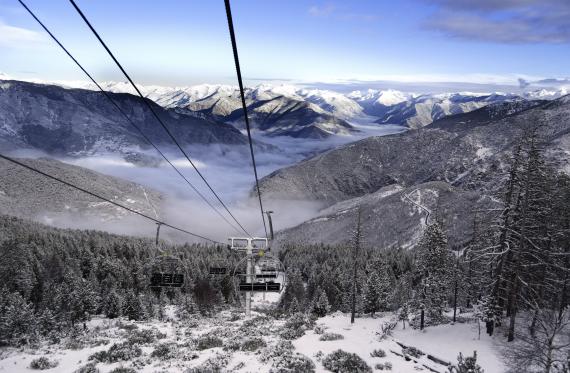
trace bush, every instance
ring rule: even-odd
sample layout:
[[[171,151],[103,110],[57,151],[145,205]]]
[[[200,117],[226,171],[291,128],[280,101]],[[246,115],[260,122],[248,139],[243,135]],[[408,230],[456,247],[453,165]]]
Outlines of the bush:
[[[132,368],[120,367],[118,367],[109,372],[112,373],[137,373],[137,370],[136,370]]]
[[[175,357],[175,348],[173,347],[177,346],[173,343],[162,343],[155,347],[151,354],[151,357],[157,358],[161,360],[167,360]]]
[[[162,339],[166,337],[166,334],[162,333],[155,328],[150,329],[134,330],[129,334],[127,341],[132,344],[142,344],[140,345],[149,344],[155,342],[159,339]]]
[[[422,351],[414,347],[410,346],[411,347],[406,347],[402,349],[403,354],[411,356],[415,358],[419,358],[424,355],[425,355]]]
[[[198,340],[198,341],[196,349],[199,350],[203,350],[212,348],[221,347],[223,346],[223,341],[219,338],[215,336],[210,334],[208,334],[201,336]]]
[[[120,361],[128,361],[133,359],[133,358],[141,356],[142,352],[141,348],[136,345],[132,345],[127,342],[117,344],[113,344],[108,351],[100,351],[90,356],[88,360],[94,360],[99,362],[114,363]]]
[[[343,373],[347,372],[356,373],[367,373],[372,372],[372,369],[367,365],[365,361],[356,354],[346,352],[342,350],[337,350],[326,356],[323,360],[323,366],[327,369],[333,372],[338,373]]]
[[[315,334],[323,334],[325,332],[326,328],[324,325],[320,324],[319,324],[315,326],[313,330]]]
[[[290,340],[298,338],[304,335],[305,331],[313,327],[314,321],[306,315],[302,313],[295,313],[292,317],[288,319],[283,327],[281,334],[282,338]]]
[[[382,358],[386,357],[386,354],[384,350],[380,349],[376,349],[369,355],[372,357]]]
[[[276,345],[266,347],[261,354],[260,359],[263,362],[267,362],[271,360],[277,359],[283,356],[288,354],[292,354],[294,347],[290,341],[286,340],[279,340]]]
[[[380,370],[392,370],[392,364],[388,362],[387,362],[383,364],[381,363],[379,363],[375,365],[375,369]]]
[[[93,363],[88,363],[88,364],[76,370],[74,373],[100,373],[99,369],[96,367],[96,363],[92,362]]]
[[[207,373],[211,372],[213,373],[217,372],[221,372],[228,364],[231,359],[231,354],[225,354],[227,353],[222,354],[218,353],[218,354],[208,359],[198,367],[189,369],[184,373]]]
[[[336,333],[323,333],[319,339],[321,341],[331,341],[340,340],[344,339],[343,335]]]
[[[58,366],[58,362],[56,361],[49,360],[49,359],[45,357],[41,357],[39,358],[33,359],[30,364],[30,369],[41,370],[50,369],[55,367]]]
[[[270,371],[270,373],[284,373],[297,372],[310,373],[315,372],[315,364],[309,358],[304,355],[297,353],[289,353],[282,356],[274,360],[273,367]]]
[[[248,351],[252,352],[258,350],[258,349],[266,347],[266,343],[265,342],[262,338],[256,337],[252,337],[254,338],[249,338],[244,341],[241,345],[241,350],[244,351]]]

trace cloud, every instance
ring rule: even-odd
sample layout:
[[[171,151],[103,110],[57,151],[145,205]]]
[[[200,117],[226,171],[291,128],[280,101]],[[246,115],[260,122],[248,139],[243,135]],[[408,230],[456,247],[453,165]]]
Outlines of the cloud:
[[[345,21],[353,21],[370,22],[378,20],[380,17],[374,14],[364,14],[351,11],[344,6],[340,8],[334,4],[330,3],[319,6],[315,5],[311,6],[308,11],[309,15],[316,17],[325,18],[332,17],[338,20]]]
[[[327,17],[333,14],[337,7],[333,4],[326,4],[321,6],[317,5],[314,5],[309,8],[308,12],[311,16],[318,17]]]
[[[34,47],[45,43],[46,39],[43,35],[35,31],[19,27],[9,25],[0,20],[0,47],[17,48],[21,48]]]
[[[424,23],[424,27],[451,37],[467,40],[512,44],[561,44],[570,43],[570,1],[564,0],[481,0],[477,1],[463,0],[425,0],[436,6],[436,10]]]

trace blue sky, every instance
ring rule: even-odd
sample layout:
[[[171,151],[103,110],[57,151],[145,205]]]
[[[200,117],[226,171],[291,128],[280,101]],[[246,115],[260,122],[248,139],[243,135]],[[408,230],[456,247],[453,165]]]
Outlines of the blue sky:
[[[332,82],[340,80],[393,80],[411,82],[447,81],[477,83],[516,83],[518,76],[531,81],[543,78],[564,78],[570,76],[570,0],[485,0],[317,1],[233,0],[232,4],[243,73],[250,83],[266,79],[314,82]],[[226,22],[223,0],[163,0],[159,1],[141,0],[76,0],[80,6],[136,81],[145,84],[174,85],[178,86],[202,83],[234,83],[235,75]],[[0,72],[19,78],[54,80],[84,80],[83,76],[15,0],[0,0]],[[26,2],[98,80],[124,80],[67,0],[27,0]]]

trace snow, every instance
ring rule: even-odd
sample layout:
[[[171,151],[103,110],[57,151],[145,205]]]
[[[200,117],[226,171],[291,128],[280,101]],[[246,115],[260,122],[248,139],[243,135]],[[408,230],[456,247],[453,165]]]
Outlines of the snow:
[[[343,335],[344,339],[335,341],[319,341],[320,335],[310,330],[302,337],[293,342],[297,351],[313,359],[317,367],[317,372],[326,372],[322,364],[315,359],[315,355],[320,351],[326,355],[338,349],[357,354],[373,368],[378,363],[390,362],[393,367],[392,372],[399,373],[417,372],[419,367],[426,371],[424,364],[440,372],[446,372],[445,367],[430,360],[425,356],[417,359],[418,363],[408,361],[390,351],[401,353],[402,348],[397,342],[417,348],[438,358],[455,364],[459,351],[466,355],[472,355],[476,349],[478,356],[478,362],[484,369],[486,373],[501,373],[507,370],[497,354],[494,340],[486,335],[482,335],[478,341],[474,324],[466,324],[444,325],[426,328],[424,332],[413,329],[407,325],[403,330],[401,322],[397,324],[392,336],[380,341],[378,333],[382,324],[389,322],[390,316],[375,318],[367,317],[357,318],[354,324],[350,324],[350,314],[336,313],[317,320],[317,324],[325,327],[327,333],[337,333]],[[383,349],[386,353],[386,358],[371,357],[370,353],[376,349]]]
[[[337,312],[315,321],[328,333],[339,333],[344,339],[333,341],[320,341],[321,334],[317,334],[311,329],[303,336],[293,341],[294,350],[313,360],[319,373],[326,371],[317,357],[319,351],[325,355],[339,349],[357,354],[372,367],[379,363],[391,362],[394,373],[406,373],[420,370],[427,371],[426,366],[443,373],[447,367],[428,359],[427,354],[409,361],[400,356],[403,348],[398,342],[410,347],[415,347],[444,361],[455,363],[458,354],[470,355],[476,350],[478,354],[478,363],[484,368],[486,373],[501,373],[507,371],[499,356],[496,341],[483,333],[479,340],[475,323],[460,323],[429,327],[423,332],[413,329],[408,324],[404,330],[399,322],[390,335],[380,339],[381,325],[394,322],[392,314],[381,314],[377,317],[357,317],[354,324],[350,324],[350,315]],[[243,368],[235,370],[239,372],[269,371],[269,363],[260,362],[260,352],[230,352],[218,347],[199,351],[184,347],[190,337],[198,337],[207,333],[218,332],[220,337],[232,338],[243,323],[243,312],[239,320],[232,322],[230,311],[224,311],[211,318],[196,317],[194,326],[189,326],[176,320],[174,306],[168,306],[165,311],[167,321],[135,322],[120,320],[122,324],[137,325],[139,330],[153,328],[165,334],[166,338],[142,347],[143,353],[142,360],[147,363],[136,371],[151,373],[157,371],[182,372],[191,367],[196,367],[217,354],[231,354],[227,369],[243,364]],[[118,321],[98,317],[87,323],[88,328],[109,342],[105,345],[74,350],[45,344],[36,349],[28,348],[19,349],[11,348],[0,349],[0,372],[24,373],[30,371],[28,367],[32,359],[42,356],[58,361],[59,365],[47,372],[72,372],[88,362],[88,357],[97,351],[106,350],[113,344],[124,340],[126,331],[119,328]],[[180,355],[174,359],[163,361],[151,358],[150,354],[158,343],[177,343]],[[277,341],[276,332],[284,320],[269,320],[270,333],[262,336],[269,346]],[[120,366],[130,367],[130,361],[111,364],[98,363],[97,367],[104,373]],[[380,358],[369,355],[376,349],[385,350],[386,357]],[[197,354],[197,358],[188,358],[192,354]],[[260,315],[253,311],[254,317]]]
[[[405,344],[411,345],[424,351],[450,362],[455,363],[457,356],[460,351],[464,355],[472,355],[473,351],[477,351],[479,365],[481,365],[486,373],[501,373],[507,370],[497,353],[498,348],[495,340],[490,337],[482,330],[481,337],[479,341],[476,324],[464,324],[458,323],[454,325],[444,325],[426,328],[424,333],[409,327],[402,331],[400,324],[393,336]]]

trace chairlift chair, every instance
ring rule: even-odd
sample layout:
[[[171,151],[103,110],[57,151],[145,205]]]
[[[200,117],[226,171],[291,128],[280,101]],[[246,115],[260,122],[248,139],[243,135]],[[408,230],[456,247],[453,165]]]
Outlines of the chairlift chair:
[[[184,273],[182,264],[180,259],[169,255],[163,255],[156,258],[152,266],[150,280],[150,288],[172,287],[179,288],[184,284]]]
[[[227,272],[227,268],[223,262],[217,261],[210,265],[209,270],[209,274],[212,275],[226,275],[228,271]]]

